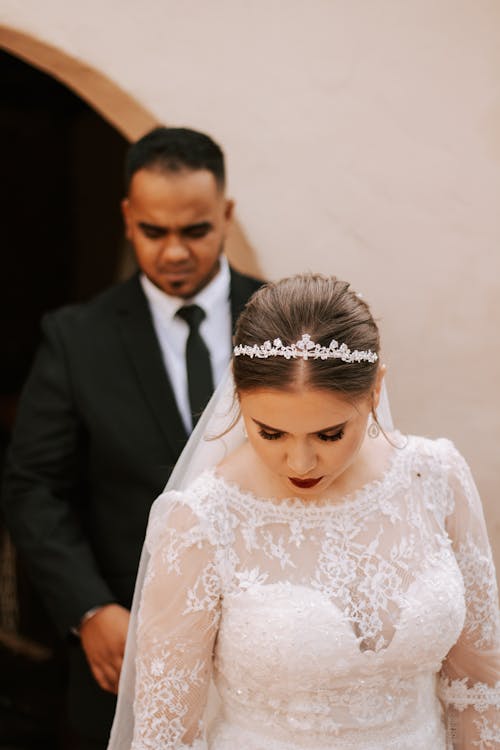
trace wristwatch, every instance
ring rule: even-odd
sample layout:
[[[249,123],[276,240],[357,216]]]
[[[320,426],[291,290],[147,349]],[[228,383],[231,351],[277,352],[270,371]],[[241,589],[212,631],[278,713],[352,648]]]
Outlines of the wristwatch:
[[[75,636],[80,637],[80,631],[83,624],[89,620],[102,609],[104,605],[100,605],[92,608],[87,611],[82,617],[77,627],[71,627],[71,631]]]

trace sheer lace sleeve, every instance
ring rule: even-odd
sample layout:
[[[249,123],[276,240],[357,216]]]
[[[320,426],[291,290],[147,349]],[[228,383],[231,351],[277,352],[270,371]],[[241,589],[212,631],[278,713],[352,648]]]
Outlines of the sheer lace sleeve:
[[[220,604],[219,583],[216,567],[216,544],[206,522],[188,505],[183,502],[179,493],[172,492],[160,497],[156,502],[149,523],[146,543],[150,556],[140,604],[137,632],[136,681],[134,704],[134,733],[132,750],[177,750],[184,748],[203,750],[206,746],[202,717],[206,703],[210,678],[213,646],[218,624]]]
[[[465,623],[459,639],[443,663],[440,680],[440,696],[445,707],[450,748],[457,750],[492,750],[500,747],[500,630],[497,589],[494,568],[480,500],[468,466],[458,452],[450,444],[445,459],[449,472],[450,505],[452,509],[447,519],[448,532],[453,542],[454,552],[464,580],[466,607]]]

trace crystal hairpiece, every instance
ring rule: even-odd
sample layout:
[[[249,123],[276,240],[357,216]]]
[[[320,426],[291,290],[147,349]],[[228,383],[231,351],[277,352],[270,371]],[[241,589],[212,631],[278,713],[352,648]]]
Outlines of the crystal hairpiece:
[[[327,348],[312,341],[309,334],[303,334],[300,340],[286,347],[279,338],[272,341],[265,341],[261,346],[255,345],[238,345],[233,349],[234,356],[247,356],[254,358],[284,357],[286,359],[294,359],[301,358],[305,360],[310,359],[339,359],[346,363],[365,362],[375,363],[378,359],[377,353],[370,350],[361,351],[357,350],[351,351],[345,343],[339,344],[336,340],[332,340]]]

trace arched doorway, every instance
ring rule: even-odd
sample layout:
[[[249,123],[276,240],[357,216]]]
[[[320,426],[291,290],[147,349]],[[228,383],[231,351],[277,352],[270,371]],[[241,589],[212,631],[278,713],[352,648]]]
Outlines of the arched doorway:
[[[2,343],[2,366],[0,370],[0,417],[2,452],[7,443],[19,396],[38,341],[40,317],[47,311],[68,303],[84,300],[111,284],[119,276],[123,253],[123,233],[119,205],[122,194],[122,167],[127,140],[83,100],[53,78],[6,52],[0,52],[0,78],[3,90],[0,119],[4,194],[2,200],[3,209],[0,287],[0,335]],[[61,732],[63,706],[64,660],[53,629],[20,563],[12,555],[10,546],[0,524],[2,536],[0,582],[0,747],[57,749]]]
[[[123,234],[119,205],[122,194],[122,167],[127,141],[82,100],[55,80],[3,51],[0,55],[1,78],[3,87],[1,123],[3,145],[4,204],[1,292],[2,321],[9,326],[2,333],[2,341],[9,346],[10,373],[3,366],[0,377],[13,381],[23,378],[37,334],[38,322],[42,313],[63,304],[85,299],[116,280],[122,253]]]

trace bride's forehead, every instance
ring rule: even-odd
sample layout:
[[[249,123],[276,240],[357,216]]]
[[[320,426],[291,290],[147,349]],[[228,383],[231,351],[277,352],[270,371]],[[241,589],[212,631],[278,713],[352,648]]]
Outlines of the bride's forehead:
[[[326,427],[344,422],[360,412],[360,403],[347,398],[344,394],[333,391],[309,389],[286,390],[274,389],[253,389],[239,394],[240,405],[243,415],[271,426],[278,426],[284,430],[289,426],[289,431],[296,431],[303,427],[310,431],[318,431]],[[279,424],[274,424],[273,421],[279,420]]]

